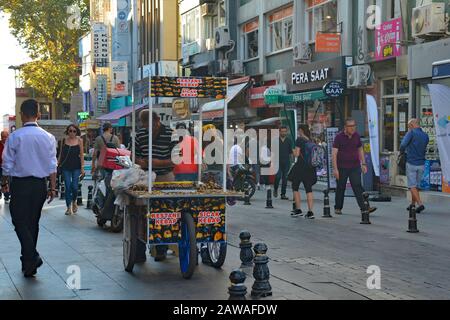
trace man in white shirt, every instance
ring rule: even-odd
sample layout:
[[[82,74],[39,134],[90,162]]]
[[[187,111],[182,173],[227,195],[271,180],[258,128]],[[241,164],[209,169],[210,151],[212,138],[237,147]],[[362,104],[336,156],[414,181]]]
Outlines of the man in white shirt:
[[[233,178],[233,172],[236,166],[241,165],[239,164],[244,164],[244,154],[242,149],[238,143],[236,137],[234,143],[234,144],[230,150],[228,162],[227,167],[228,175]]]
[[[56,138],[44,130],[38,127],[37,120],[40,116],[37,101],[31,99],[22,103],[20,115],[25,126],[11,134],[5,145],[2,167],[3,171],[2,186],[2,191],[11,193],[10,213],[15,230],[21,245],[21,251],[22,271],[25,277],[33,277],[43,262],[36,249],[39,230],[39,222],[44,203],[47,197],[50,203],[56,195],[56,174],[57,170],[56,147]],[[50,178],[50,189],[47,191],[47,178]]]

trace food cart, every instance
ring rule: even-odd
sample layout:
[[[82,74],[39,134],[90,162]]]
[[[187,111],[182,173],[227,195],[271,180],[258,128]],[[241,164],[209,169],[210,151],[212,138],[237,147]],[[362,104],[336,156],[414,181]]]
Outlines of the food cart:
[[[226,223],[226,208],[227,198],[233,198],[242,196],[242,194],[226,191],[226,164],[223,168],[223,186],[219,186],[211,181],[205,184],[199,182],[179,182],[153,183],[149,173],[148,186],[136,186],[126,191],[126,207],[124,211],[123,258],[124,267],[127,272],[132,272],[138,255],[151,247],[158,245],[167,245],[178,253],[182,276],[186,279],[191,278],[197,265],[198,253],[197,244],[203,244],[202,261],[214,267],[219,268],[223,265],[225,259],[227,246]],[[213,98],[219,100],[224,100],[224,128],[227,128],[227,110],[226,97],[228,85],[228,78],[168,77],[155,76],[149,79],[149,97]],[[152,131],[149,130],[149,172],[152,172]],[[152,98],[149,98],[149,129],[152,125]],[[199,152],[202,152],[202,130],[198,130]],[[223,159],[227,159],[227,138],[225,133]],[[199,165],[199,180],[201,176],[201,165]],[[200,108],[200,126],[202,118]]]

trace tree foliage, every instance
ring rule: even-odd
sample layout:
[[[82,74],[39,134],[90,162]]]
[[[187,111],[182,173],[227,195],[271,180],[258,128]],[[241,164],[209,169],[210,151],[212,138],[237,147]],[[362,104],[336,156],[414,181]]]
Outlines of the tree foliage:
[[[9,20],[11,32],[25,49],[33,61],[22,67],[22,74],[27,85],[34,88],[41,94],[53,100],[60,101],[69,97],[71,92],[78,86],[78,40],[89,30],[89,0],[0,0],[0,10],[10,14]],[[79,21],[77,28],[73,28],[73,19]],[[68,8],[79,8],[71,12]]]

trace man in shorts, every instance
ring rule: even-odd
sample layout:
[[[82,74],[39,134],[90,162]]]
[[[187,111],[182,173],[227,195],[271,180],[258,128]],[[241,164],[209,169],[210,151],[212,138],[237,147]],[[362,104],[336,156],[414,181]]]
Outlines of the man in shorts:
[[[420,197],[419,190],[424,171],[425,159],[426,152],[429,141],[429,136],[421,129],[419,119],[411,119],[408,124],[409,131],[403,140],[400,147],[401,152],[406,152],[406,172],[408,183],[408,187],[411,193],[412,202],[407,209],[409,211],[413,206],[417,206],[416,212],[420,213],[424,211],[425,207]]]

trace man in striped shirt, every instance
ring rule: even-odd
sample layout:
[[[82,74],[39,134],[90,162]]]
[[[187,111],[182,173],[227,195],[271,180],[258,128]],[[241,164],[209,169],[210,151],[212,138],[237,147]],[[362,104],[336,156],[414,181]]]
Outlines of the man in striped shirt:
[[[157,174],[156,181],[159,182],[170,182],[176,180],[173,173],[174,165],[171,158],[172,151],[178,141],[172,141],[172,129],[169,127],[162,124],[159,117],[153,112],[153,122],[152,131],[153,135],[152,152],[152,170]],[[140,165],[144,170],[148,168],[148,164],[149,146],[148,142],[149,136],[148,126],[149,118],[149,110],[143,110],[139,116],[143,127],[136,133],[136,163]]]

